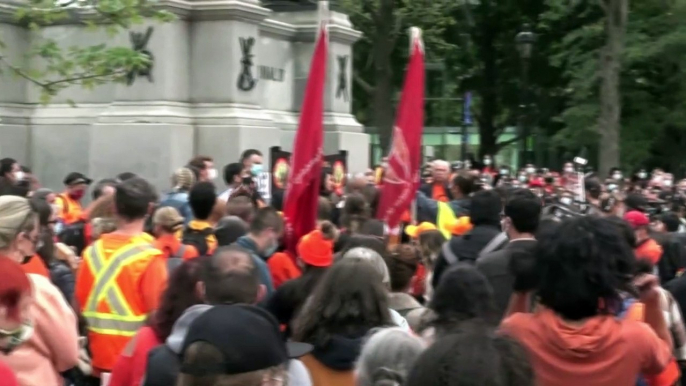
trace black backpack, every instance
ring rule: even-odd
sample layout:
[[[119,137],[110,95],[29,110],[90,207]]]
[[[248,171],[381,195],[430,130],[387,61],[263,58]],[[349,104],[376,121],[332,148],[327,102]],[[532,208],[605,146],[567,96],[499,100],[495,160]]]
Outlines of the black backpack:
[[[183,262],[183,256],[188,246],[182,243],[176,253],[170,256],[167,261],[167,265],[168,275],[171,275]]]
[[[214,234],[214,229],[209,227],[201,230],[193,229],[189,227],[185,227],[183,231],[182,239],[182,243],[186,245],[194,246],[197,250],[200,256],[204,256],[208,254],[209,250],[209,246],[207,241],[207,237]]]
[[[65,226],[58,236],[58,240],[66,245],[75,249],[77,256],[81,255],[86,246],[86,234],[85,236],[86,220],[79,220],[79,221]]]

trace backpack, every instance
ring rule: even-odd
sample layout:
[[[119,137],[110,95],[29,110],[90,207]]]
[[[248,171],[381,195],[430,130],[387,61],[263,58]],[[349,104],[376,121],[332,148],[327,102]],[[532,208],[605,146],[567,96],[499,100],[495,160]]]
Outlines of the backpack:
[[[186,245],[194,246],[197,250],[200,256],[204,256],[208,254],[209,250],[209,246],[207,241],[207,237],[214,234],[213,228],[206,228],[201,230],[193,229],[189,227],[185,227],[183,232],[182,239],[182,243]]]
[[[79,256],[81,255],[86,246],[86,220],[80,220],[76,222],[68,225],[65,225],[58,235],[58,240],[66,245],[75,249],[75,253]]]
[[[183,263],[183,256],[185,253],[187,245],[181,244],[179,248],[176,253],[170,256],[167,261],[167,267],[168,275],[171,275],[175,270],[179,266]]]

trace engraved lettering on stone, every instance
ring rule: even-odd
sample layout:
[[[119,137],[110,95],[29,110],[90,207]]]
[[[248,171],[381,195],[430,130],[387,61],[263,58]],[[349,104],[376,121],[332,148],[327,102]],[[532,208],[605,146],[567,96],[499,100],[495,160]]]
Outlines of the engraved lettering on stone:
[[[257,81],[252,74],[253,60],[254,55],[251,53],[255,43],[255,39],[252,37],[247,38],[239,38],[242,54],[241,62],[242,68],[238,78],[237,85],[238,89],[245,91],[251,91],[255,86]]]
[[[146,77],[149,82],[153,82],[152,72],[154,61],[154,57],[151,51],[147,47],[148,42],[153,32],[153,27],[148,27],[145,33],[141,33],[130,31],[130,39],[133,50],[148,57],[149,61],[143,68],[136,69],[128,72],[126,76],[128,85],[132,85],[135,81],[137,77]]]

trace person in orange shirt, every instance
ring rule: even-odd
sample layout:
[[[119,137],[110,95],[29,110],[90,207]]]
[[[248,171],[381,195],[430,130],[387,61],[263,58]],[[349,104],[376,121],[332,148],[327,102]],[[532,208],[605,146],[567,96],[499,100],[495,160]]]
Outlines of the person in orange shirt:
[[[66,186],[66,190],[62,193],[56,196],[56,200],[55,202],[58,208],[58,216],[66,226],[83,219],[83,210],[80,201],[84,196],[88,187],[93,181],[81,173],[75,172],[71,172],[64,180],[64,185]]]
[[[431,163],[432,183],[430,184],[423,184],[420,189],[426,196],[435,200],[443,202],[450,202],[453,198],[449,188],[448,181],[450,174],[450,166],[448,162],[441,160],[436,160]]]
[[[650,237],[649,230],[650,221],[646,214],[639,211],[630,211],[625,214],[624,219],[634,230],[636,238],[636,243],[634,250],[637,259],[648,259],[653,266],[657,266],[662,256],[663,252],[662,248],[655,240]]]
[[[154,234],[156,239],[153,245],[162,252],[165,258],[176,257],[186,261],[199,256],[197,249],[191,245],[185,245],[176,237],[176,233],[180,231],[183,227],[184,219],[176,209],[172,207],[164,207],[157,210],[153,217]]]
[[[94,375],[98,376],[111,371],[119,354],[142,326],[150,313],[158,307],[160,296],[167,284],[167,268],[162,252],[152,246],[154,239],[143,231],[146,218],[151,211],[158,197],[154,188],[148,181],[138,177],[134,177],[119,184],[115,192],[116,231],[104,234],[83,252],[83,259],[76,280],[76,306],[86,321],[94,371]]]

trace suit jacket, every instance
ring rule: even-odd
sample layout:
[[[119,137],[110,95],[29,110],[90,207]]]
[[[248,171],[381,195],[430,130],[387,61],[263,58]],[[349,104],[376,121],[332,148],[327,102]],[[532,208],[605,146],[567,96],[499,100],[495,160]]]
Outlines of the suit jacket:
[[[425,183],[421,185],[419,190],[423,192],[428,198],[433,198],[433,184],[427,184]],[[447,197],[448,197],[449,201],[453,201],[453,197],[448,185],[448,183],[444,183],[443,186]]]
[[[532,255],[537,244],[536,240],[525,240],[510,241],[505,248],[490,253],[480,258],[476,261],[476,268],[489,280],[494,292],[494,301],[496,309],[496,314],[501,320],[507,309],[510,298],[513,292],[513,287],[516,279],[511,267],[512,260],[518,258],[524,254],[528,256]]]

